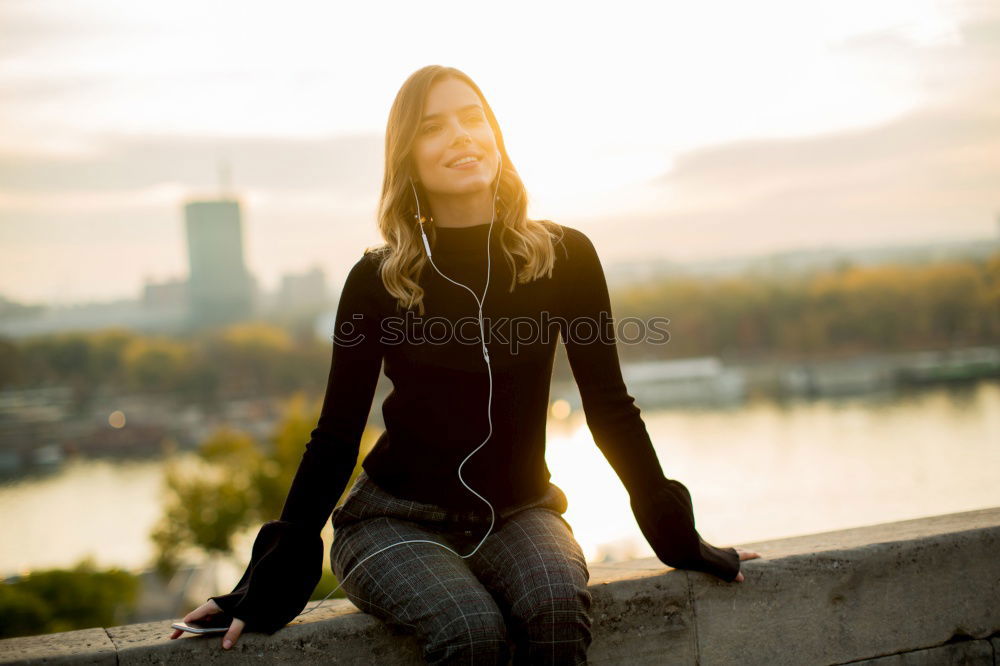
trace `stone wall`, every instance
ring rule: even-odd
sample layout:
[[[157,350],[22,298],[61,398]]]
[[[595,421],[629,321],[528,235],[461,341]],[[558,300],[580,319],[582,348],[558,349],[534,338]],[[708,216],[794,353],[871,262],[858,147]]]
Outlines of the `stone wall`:
[[[1000,507],[739,545],[762,553],[762,558],[743,562],[744,583],[725,583],[705,574],[670,569],[654,558],[610,565],[590,564],[594,640],[589,653],[590,664],[748,666],[863,664],[885,666],[968,664],[1000,665]],[[382,622],[357,610],[348,600],[329,600],[320,608],[272,635],[245,633],[231,651],[221,650],[221,635],[170,640],[170,620],[0,640],[0,664],[63,663],[114,664],[297,663],[405,665],[423,663],[414,637],[391,632]]]

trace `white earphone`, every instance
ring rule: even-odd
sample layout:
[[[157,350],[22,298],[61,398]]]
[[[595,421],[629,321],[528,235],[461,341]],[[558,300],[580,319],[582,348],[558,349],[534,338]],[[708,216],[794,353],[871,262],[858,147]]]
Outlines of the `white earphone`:
[[[468,290],[476,301],[478,306],[478,319],[480,328],[483,357],[486,363],[489,380],[487,415],[489,426],[489,433],[484,441],[466,456],[458,468],[459,479],[467,489],[482,500],[491,508],[491,525],[477,546],[468,555],[461,555],[448,546],[435,541],[421,539],[403,541],[389,545],[369,555],[356,564],[344,577],[334,589],[313,608],[302,612],[297,617],[315,610],[343,585],[344,581],[366,560],[392,547],[408,543],[431,543],[442,547],[465,559],[472,556],[482,545],[492,530],[495,523],[495,513],[491,503],[466,484],[461,474],[462,467],[479,449],[483,447],[492,435],[492,426],[491,409],[493,385],[489,354],[485,342],[482,307],[489,286],[490,270],[490,242],[496,210],[496,200],[502,172],[502,154],[497,150],[498,168],[497,180],[492,207],[493,211],[487,238],[487,278],[482,297],[478,297],[469,287],[453,280],[442,273],[433,262],[431,249],[424,228],[424,219],[420,213],[419,197],[411,176],[410,182],[415,198],[417,211],[415,217],[418,222],[427,257],[434,269],[443,277],[451,282]]]

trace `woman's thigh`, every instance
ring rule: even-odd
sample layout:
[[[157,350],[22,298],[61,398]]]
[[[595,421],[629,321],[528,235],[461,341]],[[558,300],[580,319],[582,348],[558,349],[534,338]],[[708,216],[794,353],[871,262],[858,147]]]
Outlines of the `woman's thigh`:
[[[506,663],[508,656],[505,619],[490,593],[475,576],[463,558],[437,544],[442,543],[463,554],[468,552],[453,544],[446,534],[442,534],[414,522],[383,516],[350,523],[336,530],[331,548],[331,565],[349,598],[362,610],[375,616],[392,626],[416,633],[422,644],[425,658],[431,663]],[[419,542],[394,545],[378,553],[387,546],[410,540]]]
[[[590,611],[593,599],[588,589],[589,573],[584,555],[569,526],[561,515],[551,509],[533,508],[518,513],[506,520],[496,532],[492,533],[468,561],[470,567],[491,594],[510,621],[508,625],[515,640],[520,663],[585,663],[587,650],[592,640]]]

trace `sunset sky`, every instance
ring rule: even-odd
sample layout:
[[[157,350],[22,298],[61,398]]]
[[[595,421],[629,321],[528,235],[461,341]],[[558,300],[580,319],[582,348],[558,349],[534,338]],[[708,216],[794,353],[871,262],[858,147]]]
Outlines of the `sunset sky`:
[[[220,159],[230,163],[233,191],[244,203],[246,261],[264,289],[273,290],[282,273],[319,265],[337,286],[365,246],[380,242],[373,221],[381,184],[384,126],[393,97],[409,73],[429,63],[456,66],[476,79],[497,113],[511,157],[530,193],[529,214],[577,227],[592,237],[605,264],[636,258],[686,260],[797,248],[996,237],[1000,222],[1000,2],[988,1],[877,0],[724,2],[398,2],[172,2],[4,0],[0,3],[0,296],[19,301],[60,303],[137,296],[143,283],[187,276],[182,207],[186,199],[217,196]]]

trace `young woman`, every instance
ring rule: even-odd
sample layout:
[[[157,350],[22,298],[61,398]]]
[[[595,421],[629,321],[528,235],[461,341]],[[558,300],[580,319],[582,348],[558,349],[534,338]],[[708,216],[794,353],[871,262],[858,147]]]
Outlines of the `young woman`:
[[[332,567],[350,599],[361,609],[417,635],[428,663],[507,664],[512,652],[517,664],[581,664],[591,642],[589,575],[584,555],[564,517],[568,499],[551,481],[544,459],[546,418],[556,337],[564,342],[594,440],[628,490],[636,521],[660,560],[671,566],[707,572],[727,581],[743,581],[739,562],[759,554],[707,544],[696,531],[690,495],[682,483],[664,476],[644,424],[621,376],[607,286],[598,256],[588,237],[575,228],[526,217],[527,193],[508,156],[497,120],[478,86],[458,69],[430,65],[412,74],[396,96],[387,125],[383,189],[377,222],[386,245],[365,252],[349,272],[338,305],[331,368],[323,406],[278,521],[266,522],[258,535],[249,567],[233,593],[214,597],[184,618],[187,622],[225,613],[233,618],[222,644],[229,648],[244,629],[273,632],[300,614],[321,575],[323,543],[319,533],[333,511]],[[382,362],[394,388],[383,404],[385,428],[342,505],[333,510],[353,472]]]

